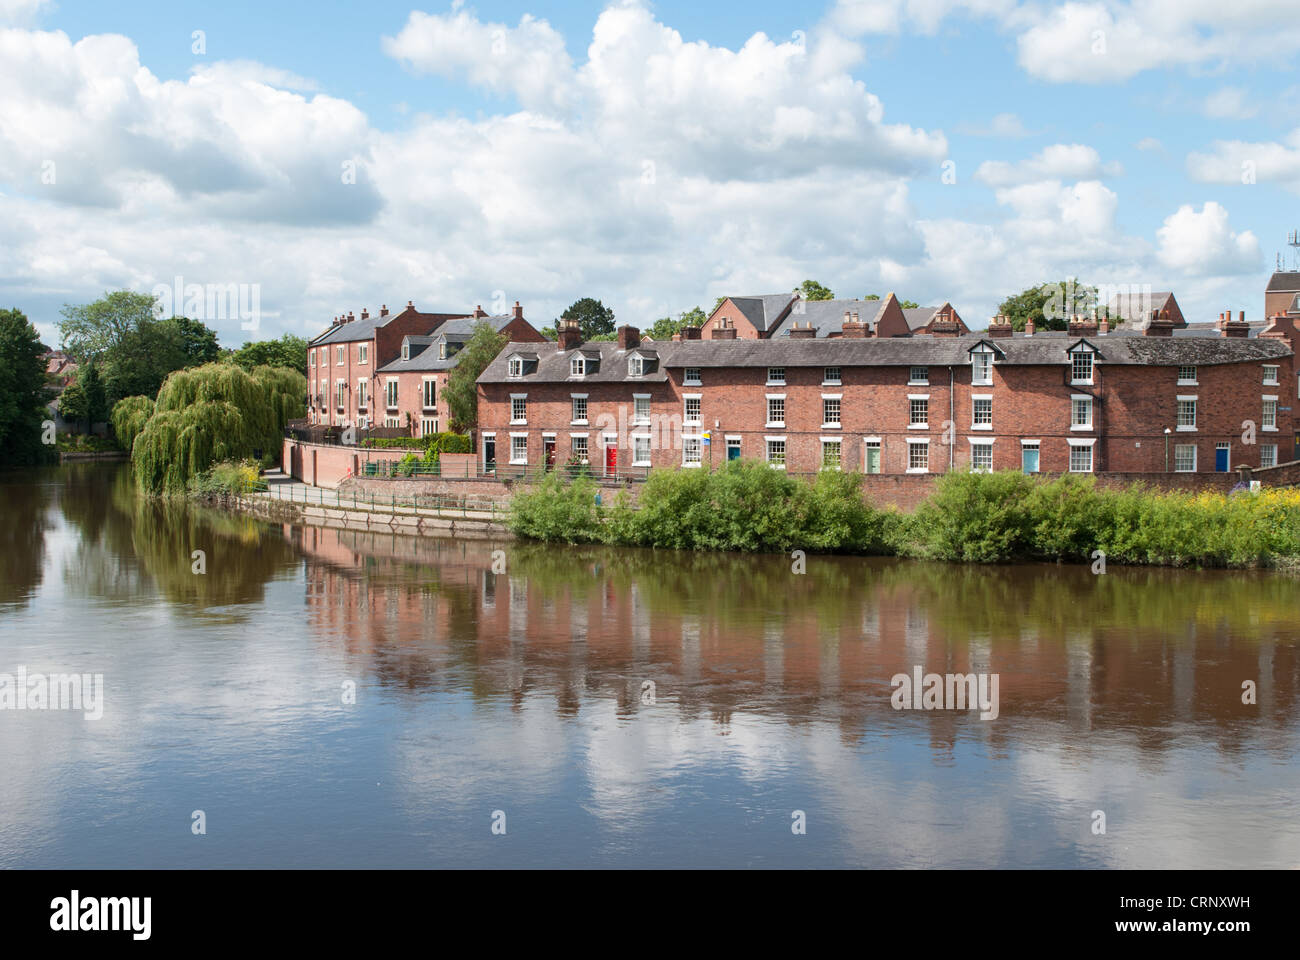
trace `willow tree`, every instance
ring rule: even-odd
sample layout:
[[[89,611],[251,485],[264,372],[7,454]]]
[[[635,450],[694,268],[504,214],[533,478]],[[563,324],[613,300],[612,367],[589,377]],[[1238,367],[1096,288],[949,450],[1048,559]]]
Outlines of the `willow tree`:
[[[113,407],[110,418],[115,436],[122,448],[129,452],[136,436],[138,436],[155,410],[154,400],[146,396],[131,396],[118,401]]]
[[[139,488],[150,493],[183,493],[190,479],[221,460],[244,459],[279,448],[287,420],[305,416],[306,380],[304,374],[282,368],[260,367],[249,373],[231,363],[216,363],[172,373],[159,391],[154,412],[136,438],[131,453]]]

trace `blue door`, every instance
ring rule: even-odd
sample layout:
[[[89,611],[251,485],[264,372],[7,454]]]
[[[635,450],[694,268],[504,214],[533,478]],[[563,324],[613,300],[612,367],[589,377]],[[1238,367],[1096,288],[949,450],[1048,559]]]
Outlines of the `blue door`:
[[[1035,446],[1022,446],[1022,469],[1025,474],[1033,474],[1039,472],[1039,448]]]
[[[727,441],[727,459],[728,461],[740,459],[741,450],[739,441]]]
[[[1229,467],[1230,447],[1220,445],[1216,448],[1215,465],[1216,472],[1229,472]]]

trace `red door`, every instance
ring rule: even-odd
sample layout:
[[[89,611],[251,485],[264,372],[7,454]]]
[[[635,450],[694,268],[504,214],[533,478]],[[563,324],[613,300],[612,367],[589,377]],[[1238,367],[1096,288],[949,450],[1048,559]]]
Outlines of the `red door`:
[[[613,441],[606,441],[605,454],[605,469],[606,475],[612,476],[617,474],[617,447]]]

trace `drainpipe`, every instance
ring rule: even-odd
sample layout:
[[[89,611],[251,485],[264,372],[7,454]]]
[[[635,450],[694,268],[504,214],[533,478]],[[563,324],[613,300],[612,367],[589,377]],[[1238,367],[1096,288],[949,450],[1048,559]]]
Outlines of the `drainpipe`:
[[[1165,440],[1165,472],[1169,473],[1169,443],[1171,432],[1172,432],[1170,428],[1166,427],[1164,430]]]
[[[949,368],[950,374],[950,387],[949,391],[950,407],[950,412],[949,421],[953,426],[953,442],[949,444],[949,460],[948,471],[952,472],[954,464],[954,451],[956,444],[955,398],[954,400],[955,378],[954,368],[950,364]]]

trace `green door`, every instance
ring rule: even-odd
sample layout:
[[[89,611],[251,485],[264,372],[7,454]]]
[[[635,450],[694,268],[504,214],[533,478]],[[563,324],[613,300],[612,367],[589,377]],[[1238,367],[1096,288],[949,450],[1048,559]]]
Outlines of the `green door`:
[[[869,474],[879,474],[881,471],[881,450],[879,444],[868,444],[866,451],[866,459],[865,472]]]

